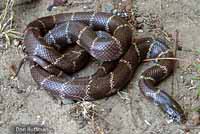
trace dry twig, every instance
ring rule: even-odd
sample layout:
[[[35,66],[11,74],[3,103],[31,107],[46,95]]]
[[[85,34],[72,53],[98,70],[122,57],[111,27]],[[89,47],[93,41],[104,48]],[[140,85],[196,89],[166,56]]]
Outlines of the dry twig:
[[[169,58],[165,57],[167,58],[149,58],[142,61],[146,62],[150,61],[163,60],[173,60],[186,62],[188,61],[183,59],[177,58],[167,57]]]

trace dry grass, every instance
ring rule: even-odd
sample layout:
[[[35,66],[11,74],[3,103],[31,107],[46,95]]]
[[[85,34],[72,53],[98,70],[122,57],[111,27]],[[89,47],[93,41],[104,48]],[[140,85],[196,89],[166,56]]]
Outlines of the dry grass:
[[[15,39],[19,39],[23,38],[21,36],[22,34],[16,31],[14,26],[13,24],[14,12],[13,10],[14,0],[3,0],[5,5],[5,7],[0,13],[0,40],[1,42],[5,42],[5,44],[0,47],[7,48],[11,45],[12,41]]]
[[[70,115],[75,119],[79,120],[83,120],[87,122],[87,124],[89,124],[92,131],[92,133],[99,134],[105,134],[104,130],[109,123],[110,125],[109,121],[107,121],[102,115],[101,117],[101,112],[102,112],[105,110],[101,108],[96,104],[92,102],[85,101],[81,101],[81,102],[76,103],[74,107],[70,110]],[[103,127],[101,125],[105,124],[103,123],[108,124]],[[100,122],[96,121],[98,120],[102,120]]]
[[[192,82],[194,80],[196,84],[195,85],[194,87],[190,87],[189,89],[195,88],[197,90],[196,93],[197,91],[196,95],[197,97],[195,98],[199,99],[200,97],[200,49],[196,49],[198,50],[194,51],[196,56],[197,56],[195,61],[193,63],[192,61],[192,66],[195,70],[197,73],[197,75],[193,77],[192,78]],[[191,112],[196,112],[200,113],[200,106],[197,106],[193,108],[192,107]]]
[[[197,89],[197,96],[200,97],[200,49],[197,49],[196,54],[197,54],[197,58],[195,62],[194,61],[193,65],[195,68],[198,74],[197,76],[193,78],[193,80],[197,80],[198,84]]]

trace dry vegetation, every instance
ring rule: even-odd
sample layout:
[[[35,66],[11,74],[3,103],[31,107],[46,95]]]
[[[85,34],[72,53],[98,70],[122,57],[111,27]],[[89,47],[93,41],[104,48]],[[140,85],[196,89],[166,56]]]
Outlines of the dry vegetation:
[[[198,83],[197,88],[197,97],[200,97],[200,49],[199,49],[195,52],[197,53],[197,57],[196,60],[193,64],[196,69],[196,70],[198,74],[197,76],[192,79],[197,80]],[[196,111],[199,111],[200,113],[200,107],[196,109],[198,110]]]
[[[21,33],[17,32],[15,29],[14,24],[13,26],[14,12],[13,10],[14,0],[5,0],[4,3],[5,1],[4,5],[5,3],[5,9],[3,9],[0,13],[0,42],[1,48],[6,48],[11,45],[11,42],[15,39],[21,39]]]

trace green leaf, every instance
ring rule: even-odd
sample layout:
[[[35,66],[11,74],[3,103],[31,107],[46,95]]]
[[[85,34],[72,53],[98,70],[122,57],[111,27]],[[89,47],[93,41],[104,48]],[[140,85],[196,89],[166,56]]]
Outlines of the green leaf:
[[[200,49],[197,49],[196,52],[198,54],[200,54]]]
[[[200,82],[197,86],[197,95],[199,98],[200,94]]]
[[[194,67],[198,70],[196,71],[200,71],[200,64],[194,64]]]
[[[200,106],[198,107],[196,107],[192,109],[192,111],[199,112],[200,112]]]
[[[197,96],[200,97],[200,85],[197,89]]]
[[[200,76],[196,76],[194,77],[190,78],[193,80],[200,80]]]

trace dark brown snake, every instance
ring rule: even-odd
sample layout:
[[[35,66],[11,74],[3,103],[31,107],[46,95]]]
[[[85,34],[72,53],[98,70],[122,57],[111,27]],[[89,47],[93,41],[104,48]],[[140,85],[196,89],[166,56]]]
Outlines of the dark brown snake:
[[[146,58],[157,58],[174,57],[173,54],[167,46],[165,42],[158,38],[144,38],[132,41],[132,31],[127,21],[120,17],[108,13],[98,12],[79,12],[77,13],[66,13],[40,18],[30,23],[25,30],[24,40],[25,52],[27,56],[25,59],[30,61],[30,66],[32,77],[38,84],[40,86],[60,97],[75,100],[81,100],[90,101],[113,95],[114,94],[124,88],[132,78],[137,66]],[[155,60],[153,66],[143,72],[139,80],[139,87],[142,93],[149,99],[157,105],[175,122],[183,122],[185,119],[184,113],[178,103],[164,91],[154,87],[167,77],[173,72],[175,61],[166,59],[164,60]],[[94,74],[87,77],[71,78],[70,74],[79,71],[88,63],[89,55],[103,62]]]

